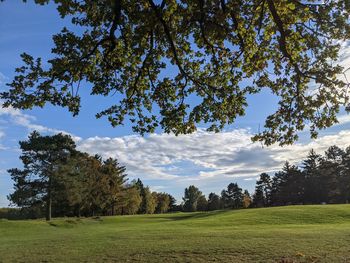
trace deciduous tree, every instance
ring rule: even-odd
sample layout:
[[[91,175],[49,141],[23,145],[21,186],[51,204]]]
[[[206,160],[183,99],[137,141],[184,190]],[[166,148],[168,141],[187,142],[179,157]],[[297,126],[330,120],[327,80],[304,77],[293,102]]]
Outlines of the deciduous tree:
[[[54,45],[51,58],[46,62],[25,53],[21,54],[23,66],[18,67],[13,81],[8,84],[9,90],[1,93],[5,108],[11,106],[21,109],[30,109],[36,106],[42,107],[47,103],[66,107],[75,115],[79,113],[81,102],[80,86],[91,87],[91,95],[116,95],[116,104],[96,114],[98,118],[106,116],[113,126],[122,125],[128,118],[133,124],[133,130],[142,134],[155,131],[158,126],[165,131],[177,134],[194,132],[198,123],[208,123],[208,130],[219,131],[226,125],[234,122],[236,117],[244,115],[247,104],[247,96],[267,89],[278,98],[277,111],[266,118],[265,130],[253,138],[268,145],[277,142],[281,144],[293,143],[298,137],[297,132],[309,126],[312,138],[317,136],[317,131],[337,122],[336,116],[341,106],[348,105],[347,85],[336,76],[344,71],[336,62],[339,56],[340,43],[350,39],[350,26],[349,19],[350,5],[348,0],[307,1],[297,0],[255,0],[247,1],[225,0],[181,0],[177,1],[129,0],[55,0],[60,16],[71,20],[72,24],[80,28],[76,32],[65,28],[53,36]],[[34,0],[39,4],[47,4],[50,0]],[[310,84],[316,87],[310,93]],[[197,99],[191,100],[194,95]]]
[[[184,211],[192,212],[197,210],[198,199],[202,196],[202,193],[198,188],[193,185],[192,185],[187,188],[185,188],[184,197],[183,196],[184,205],[183,207]]]

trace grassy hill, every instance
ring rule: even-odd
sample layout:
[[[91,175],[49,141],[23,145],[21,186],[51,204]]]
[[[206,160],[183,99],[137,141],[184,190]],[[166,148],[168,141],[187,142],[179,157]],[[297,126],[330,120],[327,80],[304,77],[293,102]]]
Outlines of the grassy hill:
[[[145,215],[106,217],[91,219],[75,219],[67,218],[56,219],[49,223],[42,220],[12,221],[0,220],[0,262],[213,262],[217,261],[226,262],[350,262],[350,205],[325,205],[323,206],[296,206],[197,213],[181,213],[158,215]]]

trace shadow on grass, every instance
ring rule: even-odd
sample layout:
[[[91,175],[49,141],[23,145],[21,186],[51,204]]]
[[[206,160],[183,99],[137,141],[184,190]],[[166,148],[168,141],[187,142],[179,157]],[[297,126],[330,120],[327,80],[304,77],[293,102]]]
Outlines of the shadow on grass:
[[[47,224],[54,227],[71,227],[77,225],[84,224],[88,219],[88,222],[96,222],[98,223],[103,221],[103,219],[99,217],[88,218],[84,221],[80,218],[75,218],[71,217],[73,218],[66,218],[50,221],[46,221]]]
[[[167,214],[160,216],[158,214],[157,218],[169,220],[174,221],[185,220],[194,219],[205,218],[222,214],[226,213],[233,210],[217,210],[219,211],[201,212],[191,212],[185,213],[187,212],[181,213]],[[153,220],[155,219],[153,218],[149,218]]]

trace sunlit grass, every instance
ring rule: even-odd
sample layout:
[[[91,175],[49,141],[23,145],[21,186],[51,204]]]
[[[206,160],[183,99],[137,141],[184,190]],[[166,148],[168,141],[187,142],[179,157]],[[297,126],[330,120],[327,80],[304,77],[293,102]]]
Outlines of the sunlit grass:
[[[181,213],[158,215],[148,215],[105,217],[92,219],[77,219],[67,218],[55,219],[50,223],[40,220],[14,221],[0,220],[0,262],[146,262],[209,262],[213,261],[230,262],[350,262],[350,205],[326,205],[324,206],[296,206],[228,211],[218,211],[205,213]]]

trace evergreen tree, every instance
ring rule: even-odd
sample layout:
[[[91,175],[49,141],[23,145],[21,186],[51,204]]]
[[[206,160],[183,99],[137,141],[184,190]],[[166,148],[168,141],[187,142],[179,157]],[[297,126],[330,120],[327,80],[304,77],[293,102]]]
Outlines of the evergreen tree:
[[[125,184],[127,175],[125,173],[126,169],[124,166],[120,166],[120,165],[116,159],[110,158],[103,162],[103,166],[102,164],[101,169],[102,174],[106,177],[107,198],[106,203],[107,201],[107,206],[110,207],[110,214],[113,215],[115,214],[115,208],[118,201],[118,196],[121,191],[123,191],[123,185]]]
[[[237,183],[231,183],[227,186],[227,190],[223,190],[222,193],[222,199],[224,207],[225,208],[230,208],[234,209],[241,208],[243,204],[243,195],[242,190],[238,185]]]
[[[343,150],[336,146],[329,147],[321,161],[320,168],[322,181],[322,185],[325,186],[324,191],[323,202],[332,203],[338,203],[342,202],[341,190],[342,186],[340,184],[341,180],[343,158],[344,154],[345,154]]]
[[[342,197],[342,202],[347,203],[349,203],[350,201],[350,147],[347,147],[344,152],[342,163],[342,171],[340,176],[339,179],[340,192]]]
[[[143,214],[145,214],[147,210],[147,200],[146,191],[144,186],[141,180],[138,178],[134,183],[137,189],[139,190],[142,200],[138,213]]]
[[[255,206],[258,207],[265,207],[270,205],[271,203],[271,197],[272,183],[271,179],[269,175],[263,172],[260,176],[259,180],[256,182],[256,186],[254,195],[254,199],[253,201]]]
[[[220,209],[221,207],[220,197],[216,194],[214,193],[210,193],[208,197],[208,210],[211,211]]]
[[[74,154],[75,150],[75,143],[69,135],[58,134],[51,136],[41,136],[38,132],[34,131],[29,135],[28,140],[19,142],[22,153],[20,157],[22,161],[24,168],[23,170],[17,169],[12,169],[8,170],[15,183],[15,192],[9,196],[10,201],[20,207],[40,206],[45,205],[46,213],[46,220],[51,220],[53,199],[55,196],[55,192],[57,189],[58,182],[57,182],[59,166],[67,161],[70,156]]]
[[[167,194],[169,197],[169,211],[179,211],[179,208],[177,204],[175,203],[177,203],[175,198],[172,195],[168,194]],[[180,210],[182,210],[181,208]]]
[[[309,204],[317,204],[321,203],[324,195],[325,189],[323,189],[323,185],[321,180],[319,167],[321,159],[321,156],[312,149],[309,153],[307,157],[302,164],[303,172],[305,179],[305,188],[304,203]]]

